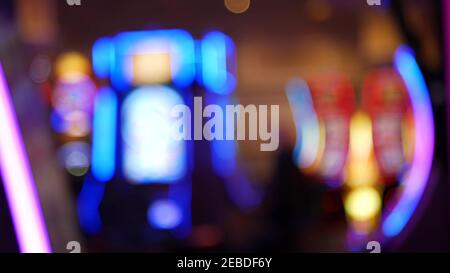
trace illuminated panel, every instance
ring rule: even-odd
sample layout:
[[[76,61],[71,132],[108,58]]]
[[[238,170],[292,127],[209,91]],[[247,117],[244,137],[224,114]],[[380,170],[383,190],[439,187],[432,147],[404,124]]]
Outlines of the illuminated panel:
[[[159,53],[153,53],[135,54],[130,61],[132,67],[127,71],[132,71],[131,75],[128,76],[132,79],[133,85],[160,84],[171,82],[171,61],[170,54],[166,52]]]
[[[122,111],[122,134],[124,150],[123,153],[123,168],[126,178],[135,183],[149,183],[156,182],[169,183],[178,180],[186,174],[187,166],[186,143],[182,140],[176,140],[172,132],[176,119],[171,118],[171,110],[176,105],[183,104],[183,100],[176,91],[168,87],[160,86],[153,86],[151,87],[145,87],[132,91],[130,95],[125,100]]]
[[[115,44],[115,60],[112,69],[111,79],[114,87],[120,90],[126,90],[130,87],[144,83],[148,84],[171,83],[179,87],[187,87],[193,82],[195,75],[195,45],[193,39],[187,32],[180,30],[160,30],[154,31],[126,32],[118,35],[114,40]],[[167,76],[170,71],[170,77]]]
[[[235,51],[235,47],[231,38],[220,32],[215,31],[207,34],[201,42],[201,62],[202,66],[201,77],[201,81],[208,91],[219,94],[229,94],[234,91],[236,84],[235,73],[236,75]]]
[[[115,59],[114,45],[111,39],[105,38],[99,38],[95,43],[92,50],[92,63],[94,72],[99,78],[104,79],[109,77]]]
[[[32,176],[15,115],[3,73],[3,69],[0,63],[0,172],[3,179],[4,187],[12,217],[15,230],[21,252],[32,253],[51,252],[51,249],[34,182]]]
[[[320,134],[320,126],[316,111],[315,111],[312,99],[311,94],[307,85],[302,79],[293,79],[288,83],[287,90],[287,94],[291,107],[297,130],[297,142],[294,153],[294,159],[298,166],[303,169],[311,168],[317,160],[319,156],[321,135]]]
[[[415,145],[413,161],[408,172],[404,177],[402,181],[404,187],[402,195],[397,205],[391,213],[386,218],[383,225],[383,233],[388,237],[396,236],[401,232],[413,214],[420,201],[427,184],[432,165],[434,149],[434,123],[432,110],[432,106],[425,80],[417,63],[414,55],[411,49],[404,46],[397,50],[394,61],[397,69],[405,82],[411,101],[413,112],[415,128]]]
[[[105,182],[111,179],[115,172],[116,148],[116,128],[117,110],[118,104],[116,95],[110,88],[105,88],[99,91],[95,100],[93,124],[92,151],[92,173],[95,178],[100,181]]]

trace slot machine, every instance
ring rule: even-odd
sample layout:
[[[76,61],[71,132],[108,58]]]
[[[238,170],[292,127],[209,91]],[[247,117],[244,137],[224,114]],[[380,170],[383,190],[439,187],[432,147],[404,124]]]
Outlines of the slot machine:
[[[93,109],[92,165],[78,200],[78,207],[80,223],[84,231],[89,234],[99,233],[103,226],[111,236],[135,240],[150,237],[146,234],[153,232],[172,235],[182,238],[189,234],[191,227],[191,167],[189,158],[192,154],[189,141],[173,139],[171,130],[175,121],[171,114],[172,108],[180,104],[186,104],[187,98],[191,96],[189,88],[195,78],[195,44],[190,34],[182,30],[160,30],[158,31],[142,31],[121,33],[112,38],[101,38],[93,45],[93,68],[96,75],[103,83],[96,95]],[[105,212],[101,218],[100,205],[105,206]]]
[[[337,185],[341,193],[348,227],[346,236],[347,248],[352,251],[365,250],[366,244],[373,240],[389,245],[395,244],[409,229],[413,219],[418,216],[418,207],[426,201],[423,197],[424,191],[431,186],[430,175],[434,151],[434,122],[430,95],[422,73],[412,50],[402,45],[396,52],[393,61],[393,67],[382,68],[368,72],[364,80],[361,94],[362,102],[357,109],[353,103],[353,94],[350,82],[335,79],[331,81],[322,80],[308,81],[294,80],[288,85],[287,94],[292,108],[297,130],[297,146],[294,153],[294,159],[301,170],[305,172],[309,171],[321,177],[328,184],[330,174],[334,173],[337,183],[329,184],[333,189]],[[330,120],[330,114],[341,113],[336,126],[322,125],[325,120]],[[339,172],[323,172],[325,166],[337,166],[329,169]],[[341,87],[340,92],[330,92],[330,82],[336,91]],[[322,161],[328,157],[333,164],[327,164]],[[336,157],[336,151],[340,151],[340,156]]]

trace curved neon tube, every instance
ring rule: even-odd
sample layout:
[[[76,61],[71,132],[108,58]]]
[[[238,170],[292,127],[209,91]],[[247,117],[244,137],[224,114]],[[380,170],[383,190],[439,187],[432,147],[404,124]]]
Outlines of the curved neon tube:
[[[293,79],[288,83],[286,92],[292,110],[296,128],[297,128],[297,141],[294,153],[294,159],[300,168],[309,168],[312,166],[319,156],[320,150],[320,127],[319,122],[313,103],[309,88],[306,82],[300,79]]]
[[[0,168],[3,180],[5,192],[11,213],[20,251],[27,253],[46,253],[51,252],[51,249],[35,186],[29,165],[13,108],[11,100],[1,64],[0,65]]]
[[[395,66],[405,83],[410,97],[413,111],[415,128],[415,144],[414,155],[410,170],[403,178],[404,191],[396,207],[386,218],[382,227],[383,232],[385,236],[390,237],[398,235],[404,228],[412,216],[420,201],[427,184],[432,165],[434,150],[434,124],[432,106],[427,87],[424,78],[413,54],[412,50],[405,46],[401,46],[397,51],[394,60]]]

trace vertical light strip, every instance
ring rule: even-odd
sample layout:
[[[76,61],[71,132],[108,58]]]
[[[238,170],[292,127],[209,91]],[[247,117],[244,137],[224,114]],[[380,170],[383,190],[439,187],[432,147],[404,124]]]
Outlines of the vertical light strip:
[[[92,155],[92,173],[95,178],[101,182],[105,182],[111,179],[114,175],[116,166],[115,162],[116,158],[116,137],[117,109],[118,105],[117,98],[113,91],[107,87],[98,92],[95,100],[93,124]]]
[[[236,86],[236,82],[235,75],[233,75],[233,71],[229,71],[229,67],[234,65],[228,62],[235,62],[235,46],[231,38],[220,32],[214,31],[206,34],[201,43],[202,81],[203,85],[211,92],[222,95],[228,95],[232,93]]]
[[[405,82],[411,101],[413,112],[415,128],[415,142],[414,157],[409,171],[403,179],[402,183],[404,187],[403,193],[396,207],[387,217],[383,225],[383,232],[385,236],[390,237],[398,235],[406,225],[412,216],[420,201],[428,181],[432,165],[434,150],[434,124],[432,106],[425,80],[417,63],[412,50],[407,47],[403,46],[396,51],[394,62],[397,69]]]
[[[46,253],[51,252],[51,249],[35,186],[25,152],[17,122],[1,64],[0,65],[0,167],[7,199],[11,213],[15,230],[19,245],[20,251],[26,253]]]
[[[317,114],[313,104],[313,100],[307,83],[303,80],[298,78],[294,78],[288,82],[286,92],[290,106],[292,111],[297,133],[297,141],[294,153],[294,159],[296,163],[300,168],[307,169],[313,167],[319,156],[321,143],[320,126]]]

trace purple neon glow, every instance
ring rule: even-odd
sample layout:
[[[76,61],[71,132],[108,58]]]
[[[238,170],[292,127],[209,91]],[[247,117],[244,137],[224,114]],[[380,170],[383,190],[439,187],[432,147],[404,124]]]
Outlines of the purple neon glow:
[[[405,82],[411,101],[413,111],[415,128],[415,144],[413,160],[409,171],[402,180],[404,188],[403,193],[397,205],[394,209],[386,218],[382,228],[385,236],[390,237],[398,235],[404,228],[410,219],[419,204],[428,181],[432,165],[434,150],[434,124],[432,106],[427,87],[425,81],[411,49],[402,45],[396,52],[394,61],[397,69]]]
[[[38,200],[34,182],[31,173],[29,163],[26,157],[25,152],[13,107],[4,75],[2,66],[0,63],[0,168],[4,185],[5,192],[11,213],[20,251],[24,253],[46,253],[51,252],[50,244]]]

